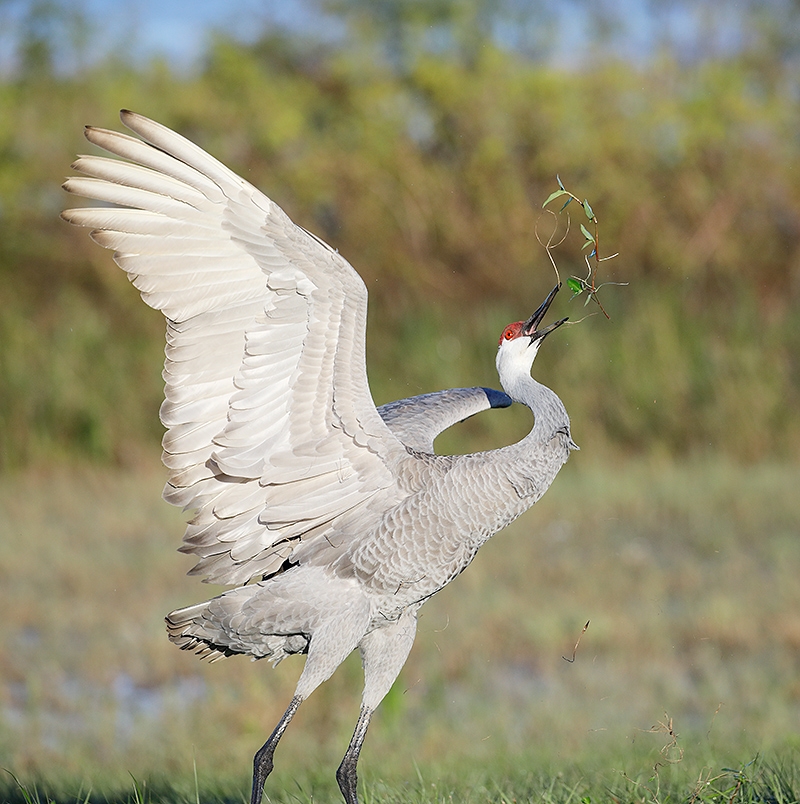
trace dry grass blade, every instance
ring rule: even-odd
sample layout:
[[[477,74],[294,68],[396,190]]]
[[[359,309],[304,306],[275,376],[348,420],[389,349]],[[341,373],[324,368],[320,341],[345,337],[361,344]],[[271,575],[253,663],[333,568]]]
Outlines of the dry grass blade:
[[[579,645],[583,635],[589,627],[590,621],[587,621],[578,637],[578,638],[574,646],[571,658],[567,658],[566,656],[562,655],[562,659],[570,663],[574,663],[576,657],[577,651]]]

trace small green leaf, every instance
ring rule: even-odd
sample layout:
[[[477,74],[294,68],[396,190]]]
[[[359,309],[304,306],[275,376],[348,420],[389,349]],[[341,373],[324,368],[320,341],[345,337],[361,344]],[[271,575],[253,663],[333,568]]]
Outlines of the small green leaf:
[[[547,206],[550,202],[566,194],[566,190],[557,190],[550,194],[542,206],[543,208]]]
[[[582,251],[588,248],[593,246],[593,241],[591,241],[587,240],[582,247]],[[594,256],[594,251],[593,249],[593,253],[589,255],[590,257]]]
[[[574,200],[572,196],[570,196],[560,209],[559,212],[561,212]]]
[[[580,294],[582,291],[582,286],[580,280],[573,277],[571,277],[566,280],[568,288],[576,295]]]
[[[565,191],[565,188],[558,174],[556,176],[558,184],[561,189],[561,190]]]
[[[588,305],[593,296],[594,295],[590,292],[587,296],[587,297],[584,303],[584,307]]]
[[[588,242],[595,243],[595,238],[582,223],[580,226],[581,231]]]
[[[589,220],[591,220],[595,217],[592,209],[588,201],[588,199],[584,199],[582,205],[584,209],[586,215]]]

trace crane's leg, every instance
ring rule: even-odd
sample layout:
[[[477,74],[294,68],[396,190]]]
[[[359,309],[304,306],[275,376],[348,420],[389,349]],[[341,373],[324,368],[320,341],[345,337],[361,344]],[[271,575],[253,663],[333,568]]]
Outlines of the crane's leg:
[[[273,758],[276,747],[286,728],[302,702],[322,683],[329,678],[346,657],[358,646],[370,622],[369,606],[367,600],[355,599],[351,607],[345,607],[341,616],[331,618],[314,632],[311,638],[305,665],[297,684],[293,698],[283,716],[262,748],[255,754],[251,804],[261,804],[264,784],[273,767]]]
[[[408,656],[416,634],[417,611],[416,607],[405,611],[397,621],[372,631],[363,638],[359,645],[364,669],[365,683],[360,714],[350,744],[335,775],[346,804],[358,804],[357,793],[357,762],[373,712],[388,692],[399,674]]]
[[[357,775],[356,768],[358,759],[372,714],[372,711],[362,706],[353,736],[342,761],[336,773],[336,778],[343,796],[347,804],[358,804],[357,793]]]
[[[251,797],[251,804],[260,804],[266,779],[273,769],[273,762],[274,752],[278,743],[286,728],[302,702],[302,697],[295,695],[292,699],[286,711],[268,739],[254,756],[254,767]]]

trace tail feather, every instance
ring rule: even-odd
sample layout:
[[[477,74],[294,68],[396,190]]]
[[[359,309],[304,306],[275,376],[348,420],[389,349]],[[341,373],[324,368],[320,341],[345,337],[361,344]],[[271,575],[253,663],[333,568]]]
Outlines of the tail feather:
[[[247,654],[255,659],[268,658],[275,666],[288,655],[307,652],[311,635],[303,628],[296,629],[285,626],[280,627],[262,617],[256,617],[252,611],[243,611],[242,607],[254,595],[255,587],[239,587],[209,601],[173,611],[165,617],[169,639],[181,649],[194,652],[201,658],[214,662],[235,654]]]
[[[181,649],[194,652],[202,659],[208,659],[211,663],[240,652],[225,644],[226,640],[224,632],[204,617],[210,602],[206,602],[176,610],[168,614],[165,618],[169,639]]]

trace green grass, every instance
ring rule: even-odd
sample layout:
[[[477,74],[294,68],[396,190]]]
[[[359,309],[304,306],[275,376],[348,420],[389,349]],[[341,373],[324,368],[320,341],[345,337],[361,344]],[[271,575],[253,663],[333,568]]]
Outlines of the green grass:
[[[410,779],[392,782],[370,777],[359,786],[362,804],[431,804],[435,802],[462,802],[466,804],[514,804],[533,800],[544,804],[588,804],[605,801],[668,804],[672,802],[744,804],[796,804],[800,799],[800,772],[796,757],[768,762],[757,756],[737,767],[686,769],[677,770],[664,766],[631,776],[625,770],[607,769],[601,771],[573,766],[558,772],[532,770],[520,765],[499,775],[494,769],[466,770],[457,776],[451,773],[435,775],[417,768]],[[12,776],[11,781],[0,785],[0,795],[7,804],[86,804],[92,802],[195,804],[201,802],[247,802],[249,792],[235,784],[224,789],[218,785],[203,788],[165,781],[147,783],[131,778],[126,788],[97,792],[91,789],[74,793],[25,784]],[[295,804],[342,801],[333,781],[293,779],[275,792],[275,778],[268,780],[265,800]]]
[[[687,800],[699,778],[714,779],[705,792],[739,781],[732,772],[762,754],[757,784],[771,784],[784,773],[796,790],[800,685],[797,674],[800,628],[799,466],[792,464],[737,465],[716,460],[678,464],[638,461],[593,467],[577,452],[543,500],[526,517],[488,543],[467,572],[423,608],[417,643],[397,684],[377,714],[360,763],[366,800],[494,800],[599,801],[613,794],[627,801]],[[0,766],[13,771],[28,792],[75,802],[86,796],[133,801],[131,775],[144,783],[152,800],[239,799],[244,795],[251,756],[270,731],[291,695],[303,659],[290,659],[278,669],[236,658],[211,666],[173,648],[164,636],[163,613],[217,592],[183,575],[191,562],[175,553],[182,528],[181,515],[159,500],[162,474],[74,469],[6,476],[0,485]],[[355,723],[361,684],[359,661],[354,655],[301,709],[280,747],[268,791],[272,800],[337,800],[333,774]],[[570,664],[573,648],[586,620],[591,621]],[[9,781],[5,797],[23,794]]]

